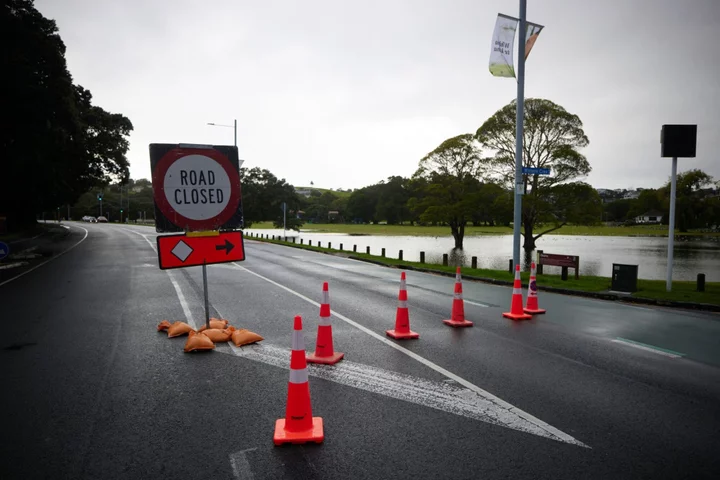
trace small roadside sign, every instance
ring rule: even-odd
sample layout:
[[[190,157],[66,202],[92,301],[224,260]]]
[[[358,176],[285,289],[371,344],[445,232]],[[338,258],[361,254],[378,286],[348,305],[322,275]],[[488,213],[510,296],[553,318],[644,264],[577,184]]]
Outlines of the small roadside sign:
[[[550,173],[550,169],[548,168],[538,168],[526,167],[522,167],[522,174],[539,175],[549,175]]]
[[[232,230],[242,228],[241,188],[240,184],[238,151],[236,146],[212,146],[181,144],[150,144],[150,153],[153,193],[155,204],[156,232],[167,232]]]
[[[0,260],[2,260],[8,256],[10,252],[10,250],[9,246],[5,243],[4,242],[0,242]]]
[[[245,260],[243,237],[241,231],[223,232],[213,236],[200,236],[172,235],[158,236],[157,240],[159,265],[161,269],[168,269],[241,261]]]

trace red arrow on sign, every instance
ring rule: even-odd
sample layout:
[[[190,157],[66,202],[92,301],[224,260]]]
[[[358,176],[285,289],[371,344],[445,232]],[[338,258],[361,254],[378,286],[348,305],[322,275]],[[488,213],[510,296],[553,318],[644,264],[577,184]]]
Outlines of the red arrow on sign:
[[[245,260],[244,247],[242,232],[236,231],[221,233],[215,236],[189,237],[183,234],[158,236],[157,241],[159,265],[161,269],[179,268],[209,264],[225,263]]]

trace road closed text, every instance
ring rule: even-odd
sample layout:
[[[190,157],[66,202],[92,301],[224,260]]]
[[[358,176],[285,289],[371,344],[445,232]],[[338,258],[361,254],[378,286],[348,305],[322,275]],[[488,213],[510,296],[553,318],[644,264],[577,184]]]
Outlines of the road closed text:
[[[176,188],[173,192],[175,203],[179,205],[186,204],[220,204],[224,203],[224,196],[222,188],[213,188],[216,179],[213,171],[180,170],[180,184],[181,188]]]

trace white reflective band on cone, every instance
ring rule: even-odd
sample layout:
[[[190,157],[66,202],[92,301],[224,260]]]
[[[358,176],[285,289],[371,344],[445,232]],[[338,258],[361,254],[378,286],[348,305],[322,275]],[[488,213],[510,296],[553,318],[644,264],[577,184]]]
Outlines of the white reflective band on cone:
[[[518,295],[516,294],[522,295],[522,288],[513,288],[513,295]]]
[[[457,300],[461,300],[463,299],[462,294],[463,293],[454,293],[454,299]]]
[[[406,280],[402,279],[400,281],[400,290],[406,290]]]
[[[457,273],[456,272],[455,280],[456,278],[456,283],[460,283],[461,281],[461,274]]]
[[[291,369],[290,371],[289,382],[295,384],[302,384],[308,382],[308,375],[307,368],[299,370],[295,370]]]
[[[408,308],[407,303],[407,301],[401,300],[399,300],[398,303],[398,308]]]
[[[319,319],[319,325],[323,326],[327,326],[331,325],[331,317],[324,317],[320,316]]]
[[[322,301],[321,303],[325,304],[329,304],[329,291],[323,291]]]
[[[292,339],[292,350],[305,350],[305,345],[303,331],[293,330]]]

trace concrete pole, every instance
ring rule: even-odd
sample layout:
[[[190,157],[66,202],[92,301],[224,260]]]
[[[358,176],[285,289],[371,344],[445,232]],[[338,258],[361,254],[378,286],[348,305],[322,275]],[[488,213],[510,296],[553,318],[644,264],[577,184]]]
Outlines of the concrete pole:
[[[513,261],[514,265],[520,265],[520,250],[522,211],[522,196],[523,192],[522,171],[523,143],[524,99],[525,55],[526,17],[526,0],[519,0],[519,23],[517,36],[518,40],[517,81],[516,124],[515,181],[513,247]]]
[[[675,217],[676,189],[677,165],[677,157],[673,157],[672,162],[671,182],[670,203],[668,233],[667,275],[666,282],[666,291],[670,292],[672,288],[673,257],[674,255],[674,239]]]
[[[234,123],[234,146],[237,147],[237,121],[235,118]]]

